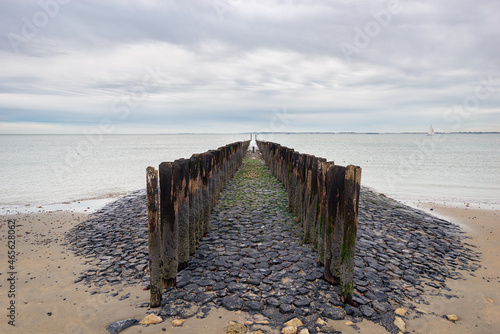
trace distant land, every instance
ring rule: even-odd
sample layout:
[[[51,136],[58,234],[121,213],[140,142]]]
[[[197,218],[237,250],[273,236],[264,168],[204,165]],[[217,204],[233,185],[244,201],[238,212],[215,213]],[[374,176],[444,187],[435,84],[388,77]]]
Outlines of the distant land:
[[[231,133],[209,132],[192,132],[170,133],[154,133],[150,134],[146,133],[135,133],[131,134],[121,133],[116,134],[110,133],[105,133],[99,134],[105,136],[128,135],[136,135],[140,136],[145,135],[236,135],[265,134],[333,134],[364,134],[368,135],[389,134],[427,134],[427,132],[347,132],[319,132],[309,131],[301,132],[241,132]],[[6,136],[17,135],[28,136],[37,135],[46,136],[61,135],[65,136],[69,135],[80,136],[85,134],[77,134],[73,133],[65,134],[64,133],[50,134],[45,133],[43,134],[39,134],[35,133],[31,134],[4,134],[0,133],[0,136]],[[435,134],[500,134],[500,132],[435,132]]]

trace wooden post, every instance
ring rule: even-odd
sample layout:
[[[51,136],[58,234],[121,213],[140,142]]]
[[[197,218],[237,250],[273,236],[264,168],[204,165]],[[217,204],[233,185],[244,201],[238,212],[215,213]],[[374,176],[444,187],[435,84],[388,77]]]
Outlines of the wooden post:
[[[326,203],[325,174],[325,170],[329,163],[327,163],[326,159],[320,158],[318,159],[317,182],[317,207],[315,219],[315,227],[314,242],[317,246],[315,247],[318,253],[318,263],[323,266],[324,262],[324,232],[326,207]]]
[[[345,186],[343,206],[344,221],[341,254],[341,274],[340,278],[341,298],[343,303],[352,304],[353,291],[354,287],[353,281],[354,261],[356,239],[357,231],[358,213],[361,173],[361,167],[350,165],[345,168]]]
[[[190,159],[190,179],[189,184],[190,190],[189,207],[190,205],[189,213],[190,217],[189,230],[189,250],[190,256],[194,254],[196,250],[196,246],[198,241],[200,221],[201,215],[201,187],[200,170],[201,160],[200,155],[194,154]]]
[[[146,171],[147,177],[147,197],[148,219],[148,238],[149,260],[150,282],[150,307],[155,308],[161,306],[162,289],[163,291],[162,281],[162,277],[160,269],[161,261],[160,255],[161,253],[161,238],[159,220],[159,204],[158,181],[158,171],[153,167],[148,167]]]
[[[341,251],[344,228],[344,210],[343,212],[345,196],[345,167],[341,166],[334,166],[334,188],[335,200],[334,207],[331,208],[334,221],[332,240],[332,250],[331,248],[332,257],[330,267],[330,271],[333,275],[335,284],[340,284],[340,279],[341,271],[340,267],[341,263]]]
[[[324,276],[325,280],[331,284],[334,284],[335,282],[334,278],[330,270],[330,267],[332,256],[333,231],[335,222],[334,217],[336,217],[332,214],[332,210],[331,208],[335,207],[334,175],[334,164],[327,164],[325,171],[325,189],[326,187],[325,200],[326,208],[323,232],[324,242],[324,259],[323,257],[325,267],[324,272]]]
[[[202,178],[202,203],[201,201],[202,218],[199,231],[200,233],[198,240],[208,232],[209,226],[210,202],[210,189],[211,167],[211,160],[212,156],[210,152],[206,152],[202,154],[202,167],[203,171]]]
[[[176,279],[178,267],[178,230],[175,207],[174,191],[173,186],[175,182],[173,179],[173,163],[167,162],[162,162],[159,167],[160,189],[160,227],[162,238],[162,247],[163,249],[160,256],[162,257],[162,266],[161,270],[163,278],[163,287],[168,288],[176,285]]]
[[[190,250],[189,243],[189,185],[189,160],[184,159],[180,159],[174,162],[174,176],[173,178],[174,182],[175,206],[179,240],[178,241],[178,271],[180,271],[187,267],[189,259],[189,254]]]

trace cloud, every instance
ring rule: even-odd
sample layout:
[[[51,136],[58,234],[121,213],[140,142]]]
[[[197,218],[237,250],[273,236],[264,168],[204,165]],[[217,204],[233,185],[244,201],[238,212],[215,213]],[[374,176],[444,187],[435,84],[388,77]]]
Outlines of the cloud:
[[[39,131],[72,131],[97,124],[104,119],[111,120],[118,132],[156,129],[160,132],[176,131],[193,132],[209,127],[212,132],[257,131],[268,126],[276,116],[276,110],[284,107],[297,118],[286,124],[287,130],[300,131],[422,131],[432,123],[451,130],[491,129],[498,115],[499,95],[498,62],[499,44],[498,2],[445,1],[434,3],[415,1],[313,1],[309,0],[237,1],[224,0],[179,2],[175,1],[41,1],[6,1],[0,17],[0,126],[0,133],[11,132],[25,124],[40,123]],[[487,98],[481,98],[458,129],[443,116],[454,104],[461,104],[479,88],[491,92]],[[490,77],[485,88],[481,80]]]

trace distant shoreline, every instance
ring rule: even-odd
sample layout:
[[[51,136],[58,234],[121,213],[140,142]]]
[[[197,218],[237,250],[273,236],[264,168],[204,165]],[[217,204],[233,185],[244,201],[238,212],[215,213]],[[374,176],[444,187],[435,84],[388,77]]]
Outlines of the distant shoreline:
[[[398,135],[407,134],[411,135],[416,134],[427,135],[427,132],[248,132],[226,133],[191,133],[184,132],[180,133],[132,133],[100,134],[104,136],[147,136],[170,135],[245,135],[256,134],[260,135],[279,134],[283,135],[294,134],[330,134],[334,135],[345,134],[353,134],[360,135],[358,134],[375,135]],[[0,136],[82,136],[85,134],[76,134],[72,133],[64,134],[53,134],[39,133],[25,134],[21,133],[5,134],[0,133]],[[461,134],[500,134],[500,132],[435,132],[435,134],[454,134],[452,135]]]

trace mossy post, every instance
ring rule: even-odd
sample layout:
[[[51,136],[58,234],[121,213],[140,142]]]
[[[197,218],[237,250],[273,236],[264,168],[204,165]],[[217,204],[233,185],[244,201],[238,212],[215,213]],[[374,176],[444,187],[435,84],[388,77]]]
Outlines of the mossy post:
[[[330,202],[328,210],[333,219],[332,250],[332,257],[330,265],[330,271],[334,278],[334,284],[340,284],[341,268],[341,255],[342,241],[344,230],[344,203],[346,198],[345,193],[345,167],[341,166],[334,166],[333,169],[332,182],[331,186],[333,187],[333,202]]]
[[[333,248],[335,247],[334,243],[335,221],[336,223],[338,197],[337,176],[336,172],[338,168],[332,163],[327,166],[326,171],[325,183],[326,189],[325,194],[326,210],[325,214],[324,241],[324,279],[331,284],[338,284],[338,274],[332,271],[332,262],[335,262]]]
[[[158,171],[153,167],[148,167],[146,171],[147,181],[147,198],[148,220],[148,238],[149,260],[150,282],[150,307],[155,308],[161,306],[162,288],[162,276],[160,271],[161,261],[160,257],[161,251],[161,239],[159,219],[159,203],[158,180]]]
[[[361,169],[360,167],[350,165],[345,168],[345,186],[343,206],[344,223],[343,230],[343,234],[341,252],[341,274],[340,278],[341,298],[343,303],[352,304],[353,290],[354,286],[353,282],[354,260],[356,242],[358,215],[359,197],[360,191]]]
[[[201,212],[200,210],[201,200],[201,187],[200,168],[201,160],[200,155],[194,154],[190,159],[189,165],[190,171],[190,175],[189,186],[190,190],[189,203],[189,214],[190,218],[189,227],[189,251],[190,255],[194,254],[196,250],[196,246],[199,239],[198,237],[199,233]]]
[[[206,152],[202,154],[202,169],[203,167],[202,182],[203,185],[202,190],[202,218],[200,226],[200,234],[198,240],[208,231],[209,220],[210,208],[210,189],[211,167],[211,160],[212,156],[210,152]]]
[[[161,272],[163,279],[163,287],[168,288],[176,285],[176,280],[178,265],[178,229],[176,216],[174,190],[173,187],[174,183],[173,176],[173,163],[169,162],[162,162],[159,167],[160,191],[160,226],[162,243],[161,260],[162,261]]]
[[[189,259],[189,254],[190,250],[189,243],[189,226],[190,222],[189,215],[189,160],[185,159],[179,159],[174,162],[174,173],[173,180],[174,178],[175,200],[174,207],[176,212],[176,216],[178,232],[178,271],[182,270],[187,267]]]
[[[317,182],[317,206],[315,218],[315,223],[314,230],[315,228],[314,238],[313,243],[314,241],[315,248],[318,254],[318,264],[324,265],[324,243],[326,203],[326,199],[325,192],[326,194],[325,183],[325,170],[327,167],[327,163],[326,159],[320,158],[318,159]]]

